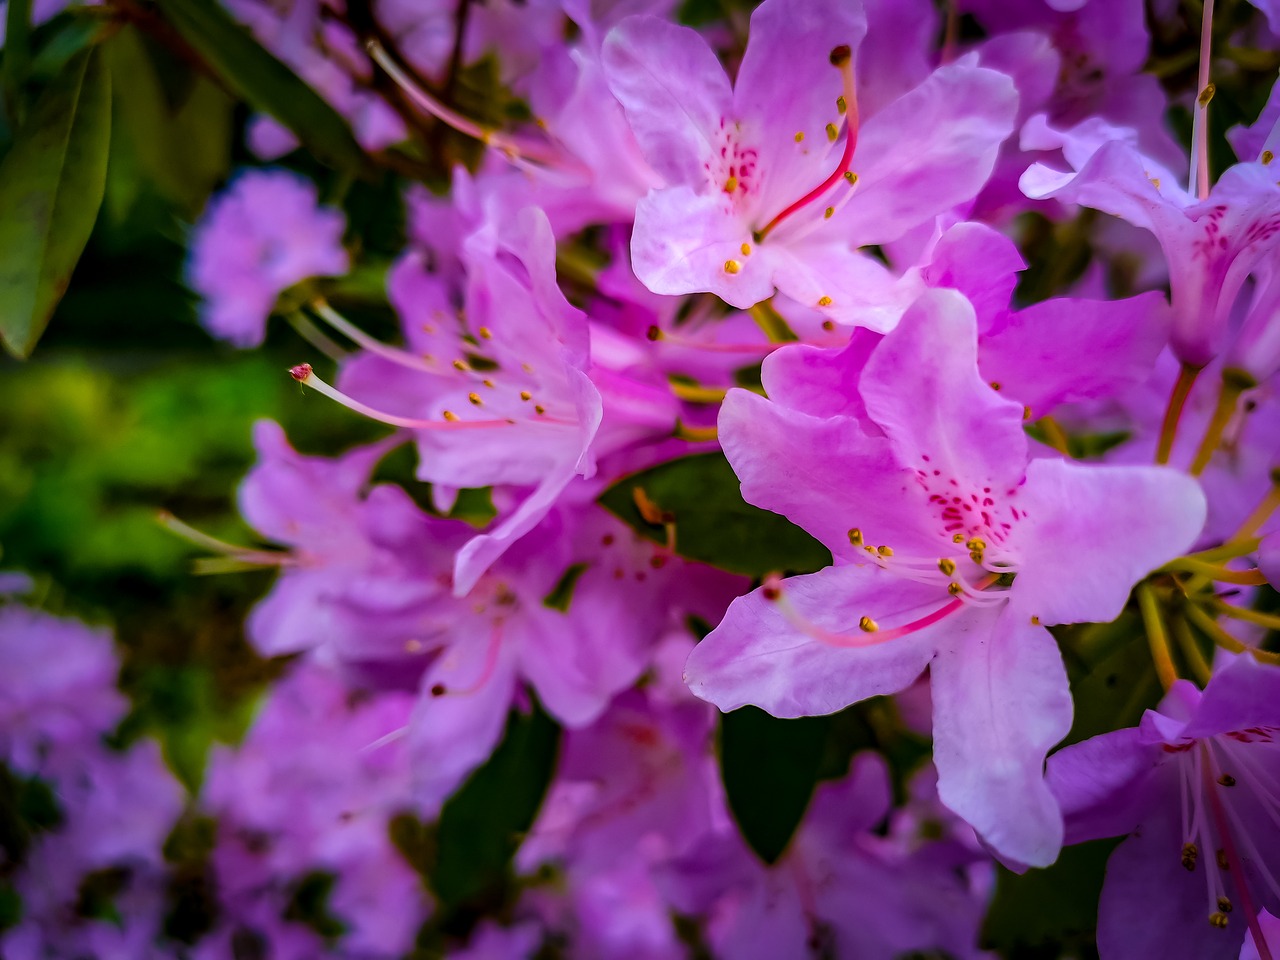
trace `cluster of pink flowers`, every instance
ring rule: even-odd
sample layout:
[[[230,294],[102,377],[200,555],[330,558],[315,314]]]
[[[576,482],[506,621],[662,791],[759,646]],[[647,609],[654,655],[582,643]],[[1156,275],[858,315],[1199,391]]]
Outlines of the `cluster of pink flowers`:
[[[496,55],[503,84],[530,106],[536,123],[484,127],[435,96],[454,47],[454,3],[376,3],[374,37],[338,4],[231,2],[230,8],[344,115],[370,151],[404,139],[404,112],[475,135],[488,147],[477,169],[456,169],[448,195],[407,190],[408,242],[385,281],[400,336],[377,339],[348,319],[326,281],[352,265],[341,218],[299,174],[259,169],[237,174],[195,231],[190,274],[210,333],[244,347],[259,343],[278,294],[350,346],[327,379],[307,362],[290,371],[301,384],[395,431],[333,458],[298,454],[275,423],[257,425],[258,462],[239,491],[242,516],[273,548],[227,549],[280,574],[247,623],[249,641],[265,656],[296,655],[241,747],[216,754],[198,806],[218,821],[219,923],[196,955],[229,957],[246,936],[273,957],[405,955],[437,906],[390,837],[398,815],[430,824],[497,750],[512,717],[546,713],[564,732],[551,786],[510,867],[520,879],[501,908],[445,933],[449,957],[675,957],[695,949],[723,958],[976,956],[997,862],[1016,872],[1053,865],[1065,845],[1115,836],[1096,935],[1102,959],[1280,957],[1280,655],[1269,649],[1280,548],[1280,91],[1253,124],[1230,131],[1237,163],[1209,169],[1210,86],[1193,91],[1190,158],[1165,127],[1167,92],[1143,67],[1150,43],[1140,0],[958,0],[948,25],[929,0],[764,0],[752,14],[744,50],[727,23],[695,31],[658,3],[484,3],[456,46],[464,63]],[[768,863],[745,841],[716,758],[719,713],[755,706],[780,719],[830,715],[876,697],[933,748],[896,792],[884,756],[866,751],[818,785],[786,849]],[[1139,722],[1064,746],[1078,711],[1062,648],[1114,620],[1145,647],[1166,694]],[[796,571],[749,531],[743,556],[702,554],[689,533],[695,495],[675,507],[643,483],[647,471],[724,457],[740,486],[705,494],[710,516],[748,505],[783,516],[830,554],[827,563]],[[1022,214],[1064,223],[1093,209],[1095,262],[1050,300],[1018,297]],[[290,891],[312,872],[333,877],[326,907],[341,923],[330,940],[288,918]],[[1137,255],[1138,287],[1112,297],[1105,266]],[[1258,3],[1249,42],[1275,50],[1276,5]],[[415,480],[390,484],[381,467],[405,444],[417,455]],[[276,159],[293,141],[260,119],[250,143]],[[46,777],[27,745],[0,734],[10,764]],[[628,484],[634,517],[615,506]]]

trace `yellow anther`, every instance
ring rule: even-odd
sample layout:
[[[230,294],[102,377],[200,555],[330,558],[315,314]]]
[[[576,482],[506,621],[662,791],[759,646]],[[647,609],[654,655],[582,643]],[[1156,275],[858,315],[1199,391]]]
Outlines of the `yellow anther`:
[[[1202,90],[1198,96],[1197,101],[1201,107],[1206,107],[1213,98],[1216,91],[1216,85],[1210,81]]]
[[[1038,626],[1041,625],[1041,621],[1039,617],[1034,614],[1030,619],[1031,626],[1032,625]]]
[[[421,640],[415,638],[411,638],[405,642],[404,647],[405,651],[409,653],[416,653],[421,652],[424,646]]]
[[[954,561],[949,558],[941,558],[938,562],[938,569],[946,576],[950,576],[955,572],[956,566]]]
[[[541,405],[535,405],[535,412],[537,415],[541,415],[545,414],[545,407]]]
[[[470,367],[466,362],[460,359],[455,359],[452,364],[455,369],[461,372],[469,371]]]
[[[948,584],[948,592],[953,596],[958,596],[964,591],[960,583],[953,581]]]
[[[824,212],[824,219],[830,219],[834,215],[835,211],[835,207],[829,205]]]
[[[889,557],[893,556],[894,551],[889,545],[881,545],[877,547],[877,552],[880,556]]]
[[[495,383],[490,379],[486,378],[481,381],[483,385],[489,388],[495,388]]]
[[[838,136],[838,130],[834,123],[828,123],[825,128],[829,141],[834,142]]]
[[[1002,384],[997,381],[992,381],[988,384],[993,390],[999,392],[1002,388]]]
[[[474,405],[481,405],[483,401],[478,393],[472,392],[468,394],[469,401]]]
[[[492,331],[486,327],[482,326],[478,329],[478,333],[481,338],[487,340],[492,339]]]
[[[1198,857],[1198,849],[1195,843],[1188,842],[1183,844],[1181,855],[1181,865],[1188,871],[1194,871],[1195,869]]]
[[[1264,165],[1269,165],[1274,159],[1274,153],[1270,150],[1264,150],[1260,157],[1260,162]]]
[[[519,395],[522,401],[529,401],[531,398],[531,393],[528,391],[521,391]]]
[[[724,271],[729,274],[736,274],[740,272],[741,266],[741,262],[731,259],[724,262]]]
[[[848,532],[848,538],[850,543],[855,546],[859,546],[863,545],[863,534],[859,528],[851,528]]]
[[[800,143],[805,139],[805,135],[803,131],[799,131],[794,135],[794,139],[796,143]]]
[[[965,545],[969,550],[980,550],[985,549],[986,544],[981,538],[975,537],[968,540]]]
[[[958,544],[963,542],[965,538],[963,533],[958,533],[953,536],[953,542]]]
[[[838,67],[842,67],[850,61],[852,57],[852,51],[850,46],[846,44],[841,44],[832,49],[829,56],[829,60],[832,66]]]
[[[843,175],[847,182],[851,185],[857,184],[858,175],[851,171],[846,171]]]
[[[821,327],[824,331],[828,332],[832,332],[835,328],[834,322],[828,319],[822,322]]]
[[[1150,178],[1151,182],[1156,189],[1159,190],[1161,186],[1160,178]]]
[[[752,249],[750,243],[743,242],[740,248],[742,255],[746,256],[750,255]]]
[[[1032,411],[1030,406],[1024,406],[1023,411],[1023,419],[1028,421],[1032,419]]]
[[[838,112],[843,115],[847,112],[847,103],[845,97],[842,95],[837,98],[836,104]]]
[[[456,414],[448,410],[444,410],[442,413],[443,419],[450,422],[456,422],[460,419]]]
[[[1223,896],[1217,899],[1218,909],[1224,913],[1230,913],[1233,909],[1233,904],[1227,897]]]
[[[1219,911],[1212,913],[1209,917],[1209,921],[1212,926],[1221,929],[1228,927],[1228,916],[1224,913]]]
[[[974,562],[980,564],[983,562],[984,556],[983,552],[980,550],[971,550],[969,553],[970,559]]]
[[[831,306],[833,302],[831,297],[823,295],[817,302],[818,306],[823,307]]]
[[[862,616],[859,621],[859,628],[865,632],[871,633],[875,632],[879,629],[878,625],[873,619],[868,616]]]
[[[739,182],[736,176],[729,176],[726,180],[723,186],[724,192],[729,193],[735,192],[739,184]]]

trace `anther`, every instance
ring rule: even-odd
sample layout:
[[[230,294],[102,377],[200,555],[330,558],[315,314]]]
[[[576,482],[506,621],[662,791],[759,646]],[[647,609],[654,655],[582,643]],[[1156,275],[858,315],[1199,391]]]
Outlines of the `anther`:
[[[824,219],[830,219],[834,215],[835,211],[835,206],[828,206],[824,212]]]
[[[1036,626],[1041,625],[1041,620],[1039,616],[1033,615],[1030,619],[1031,625]]]
[[[313,369],[310,364],[304,363],[292,367],[289,372],[291,377],[296,381],[302,383],[312,376]]]
[[[1196,844],[1188,842],[1183,844],[1181,855],[1181,865],[1188,871],[1194,871],[1196,867],[1198,856],[1198,849]]]
[[[1212,926],[1219,929],[1225,929],[1228,925],[1228,916],[1224,913],[1219,911],[1210,914],[1209,921]]]
[[[486,327],[482,326],[478,329],[478,333],[481,338],[487,340],[492,339],[492,331]]]
[[[835,329],[835,325],[833,321],[829,320],[824,320],[821,325],[822,329],[827,332],[831,332]]]
[[[657,341],[662,338],[662,330],[656,325],[651,325],[646,332],[646,336],[649,341]]]
[[[993,390],[999,392],[1002,388],[1002,384],[997,381],[992,381],[988,384]]]
[[[531,400],[532,394],[528,391],[521,391],[519,395],[522,401],[527,401]]]
[[[839,96],[836,101],[837,110],[843,116],[846,112],[847,108],[847,103],[844,96]]]
[[[975,549],[969,552],[970,559],[974,562],[980,564],[983,562],[984,556],[983,551]]]
[[[859,621],[859,626],[861,630],[868,633],[878,632],[879,626],[873,619],[868,616],[862,616]]]
[[[953,596],[959,596],[963,591],[962,585],[958,582],[954,581],[948,584],[948,592]]]
[[[818,306],[824,307],[831,306],[833,302],[832,298],[828,296],[824,295],[817,301]]]
[[[1224,913],[1230,913],[1233,909],[1233,904],[1227,897],[1223,896],[1217,899],[1217,904],[1220,911]]]
[[[828,123],[825,128],[829,141],[834,142],[838,136],[838,129],[834,123]]]
[[[970,550],[984,550],[986,545],[984,541],[981,538],[975,537],[968,540],[965,545]]]
[[[731,259],[724,262],[724,271],[729,274],[738,274],[741,268],[741,262]]]
[[[740,249],[743,256],[749,256],[751,253],[751,245],[745,242],[741,245]]]
[[[859,528],[851,528],[848,532],[848,538],[850,543],[855,546],[859,546],[863,545],[863,534]]]
[[[470,369],[469,365],[464,361],[460,359],[455,359],[452,364],[454,368],[460,372],[465,372]]]
[[[958,544],[963,542],[965,538],[963,533],[958,533],[953,536],[953,542]]]
[[[444,696],[447,691],[445,685],[436,682],[430,689],[431,696],[436,697]]]
[[[536,414],[541,415],[545,414],[545,407],[541,405],[535,405],[534,409]]]
[[[460,418],[453,412],[445,409],[442,413],[443,419],[450,422],[457,422]]]
[[[805,139],[805,135],[803,131],[799,131],[794,135],[794,139],[796,143],[800,143]]]
[[[735,176],[729,176],[726,180],[723,186],[723,191],[726,193],[731,193],[735,192],[739,184],[738,178]]]
[[[938,569],[946,576],[950,576],[955,572],[956,566],[954,561],[949,558],[941,558],[938,562]]]
[[[471,403],[478,406],[482,404],[482,400],[480,396],[474,392],[468,393],[468,398]]]
[[[830,62],[832,66],[841,67],[848,63],[852,56],[852,52],[850,46],[846,44],[841,44],[832,49],[830,56]]]
[[[762,596],[767,600],[771,602],[777,601],[781,595],[781,589],[774,581],[767,581],[762,588]]]
[[[1213,98],[1216,91],[1216,85],[1210,81],[1202,90],[1198,96],[1197,101],[1201,107],[1206,107]]]
[[[1269,165],[1274,159],[1274,153],[1270,150],[1264,150],[1260,157],[1260,162],[1264,165]]]
[[[858,176],[855,172],[849,171],[845,171],[843,175],[845,180],[851,185],[855,185],[858,180]]]
[[[887,557],[893,556],[894,551],[889,545],[881,545],[877,547],[877,552],[880,556]]]
[[[486,378],[481,381],[483,385],[488,388],[494,388],[495,384],[493,380]]]
[[[1217,782],[1224,787],[1230,787],[1235,786],[1237,782],[1235,778],[1229,774],[1225,773],[1218,778]]]

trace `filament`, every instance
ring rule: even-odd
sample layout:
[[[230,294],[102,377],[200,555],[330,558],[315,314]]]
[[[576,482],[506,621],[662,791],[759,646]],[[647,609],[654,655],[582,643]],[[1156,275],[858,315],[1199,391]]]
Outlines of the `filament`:
[[[371,337],[339,314],[322,298],[317,298],[311,302],[311,308],[315,314],[336,330],[365,350],[391,362],[416,370],[434,373],[440,373],[438,366],[432,362],[403,350],[383,343]]]

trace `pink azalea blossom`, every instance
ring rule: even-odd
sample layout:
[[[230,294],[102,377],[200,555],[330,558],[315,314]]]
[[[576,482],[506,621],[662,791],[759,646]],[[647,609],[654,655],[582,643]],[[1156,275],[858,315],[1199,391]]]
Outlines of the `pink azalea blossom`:
[[[1052,863],[1061,841],[1061,817],[1040,775],[1045,754],[1069,729],[1072,705],[1060,656],[1045,624],[1110,620],[1120,612],[1136,579],[1190,546],[1205,519],[1204,497],[1192,479],[1163,468],[1097,468],[1055,459],[1028,460],[1022,408],[991,389],[977,371],[976,323],[972,306],[954,291],[927,292],[867,358],[856,342],[845,351],[850,366],[833,400],[849,397],[846,407],[817,414],[735,390],[722,407],[719,434],[748,501],[786,515],[831,548],[837,564],[813,575],[768,584],[732,605],[723,622],[692,653],[686,671],[691,690],[727,710],[752,702],[779,716],[830,713],[863,698],[905,689],[928,665],[932,679],[935,749],[940,797],[1009,862],[1030,865]],[[788,393],[765,366],[765,386],[772,396]]]

